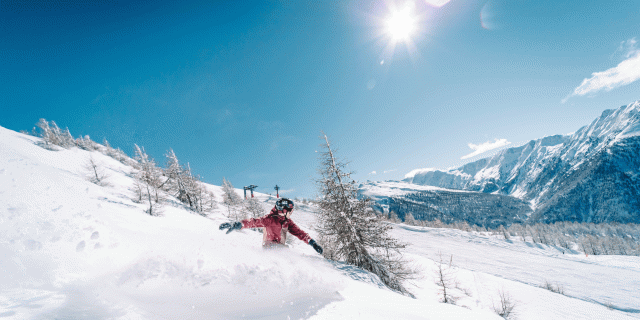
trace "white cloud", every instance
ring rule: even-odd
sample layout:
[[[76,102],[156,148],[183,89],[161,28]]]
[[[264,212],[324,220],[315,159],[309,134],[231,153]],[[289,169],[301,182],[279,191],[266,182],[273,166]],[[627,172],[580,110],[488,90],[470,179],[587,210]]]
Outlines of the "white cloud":
[[[616,52],[623,51],[623,55],[626,59],[613,68],[600,72],[593,73],[591,78],[584,79],[580,85],[568,96],[561,101],[564,103],[571,97],[576,96],[581,96],[599,91],[603,89],[609,91],[615,88],[629,84],[640,79],[640,50],[636,48],[636,40],[634,38],[627,41],[623,42]]]
[[[633,38],[626,41],[622,41],[620,45],[616,51],[612,56],[612,58],[619,54],[625,58],[626,59],[627,59],[634,55],[639,51],[636,47],[637,42],[635,38]]]
[[[460,159],[465,159],[470,158],[488,151],[501,147],[511,144],[512,143],[504,139],[495,139],[495,142],[488,141],[484,143],[477,145],[470,143],[469,142],[468,146],[475,151],[462,157]]]
[[[397,170],[398,169],[391,169],[393,170],[388,170],[384,171],[384,174],[391,172],[393,172]]]
[[[375,175],[378,173],[375,171],[373,171],[368,174],[370,175]]]

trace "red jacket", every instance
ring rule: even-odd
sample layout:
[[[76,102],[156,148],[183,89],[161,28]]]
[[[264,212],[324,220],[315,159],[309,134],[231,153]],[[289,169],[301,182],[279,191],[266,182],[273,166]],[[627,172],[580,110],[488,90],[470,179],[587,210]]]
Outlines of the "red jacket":
[[[287,231],[301,240],[308,244],[311,238],[308,234],[303,231],[291,220],[286,218],[282,215],[281,216],[275,207],[274,207],[269,214],[263,217],[255,219],[256,218],[242,220],[243,228],[264,228],[263,237],[263,245],[267,245],[273,243],[285,244],[286,236]]]

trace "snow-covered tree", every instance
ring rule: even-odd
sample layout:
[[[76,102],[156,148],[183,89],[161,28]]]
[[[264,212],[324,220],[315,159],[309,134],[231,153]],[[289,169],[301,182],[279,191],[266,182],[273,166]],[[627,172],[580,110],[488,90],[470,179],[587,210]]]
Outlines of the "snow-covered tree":
[[[185,194],[190,201],[189,205],[192,210],[195,211],[204,216],[211,211],[217,207],[217,202],[215,201],[215,197],[213,193],[208,191],[202,182],[200,177],[192,174],[190,166],[188,163],[183,171],[184,175],[183,180],[185,187]]]
[[[62,147],[67,148],[71,148],[75,146],[76,146],[75,141],[70,132],[68,128],[65,128],[65,129],[61,131],[60,139],[61,145]]]
[[[198,193],[202,190],[198,190],[190,169],[188,166],[186,168],[181,166],[173,150],[171,148],[165,155],[167,159],[167,164],[164,173],[167,179],[163,184],[163,188],[175,196],[178,200],[187,205],[191,208],[195,208],[197,205],[197,200],[194,193]]]
[[[114,149],[112,157],[113,158],[124,164],[128,164],[128,160],[129,158],[124,151],[123,151],[119,148],[115,149]]]
[[[506,239],[504,240],[508,240],[510,239],[510,235],[508,231],[505,229],[503,225],[500,225],[498,228],[498,232]]]
[[[199,198],[200,200],[201,215],[207,215],[205,214],[213,211],[218,208],[218,204],[216,200],[215,194],[212,192],[207,190],[203,186],[202,191],[202,196]]]
[[[400,220],[396,212],[392,210],[391,210],[389,214],[389,221],[393,222],[394,223],[399,223],[400,221]]]
[[[437,228],[441,228],[443,227],[443,223],[442,223],[439,218],[438,220],[437,218],[432,221],[432,227]]]
[[[245,218],[246,214],[241,211],[238,207],[242,205],[242,198],[236,193],[235,189],[231,183],[225,178],[223,178],[222,188],[223,192],[223,196],[222,203],[227,207],[228,211],[228,217],[237,221]]]
[[[248,199],[243,201],[243,204],[244,210],[248,213],[251,218],[258,218],[264,215],[266,210],[265,209],[260,202],[260,201],[255,198],[250,198]]]
[[[139,169],[135,176],[135,188],[137,200],[142,203],[146,203],[150,206],[147,211],[150,215],[159,215],[160,211],[159,210],[164,200],[160,186],[161,186],[163,182],[161,169],[157,167],[154,160],[149,157],[143,149],[135,145],[135,158],[138,162]]]
[[[405,215],[404,223],[408,225],[416,225],[416,221],[412,213],[411,212],[407,212]]]
[[[102,151],[102,153],[113,158],[116,156],[116,152],[115,149],[112,148],[110,144],[105,137],[102,144],[103,144],[105,148],[106,149]]]
[[[76,139],[75,140],[75,144],[80,148],[88,151],[92,151],[97,149],[96,143],[91,140],[88,134],[83,137],[80,137]]]
[[[173,150],[171,149],[165,154],[166,160],[166,166],[164,173],[166,180],[162,183],[161,188],[174,196],[183,203],[189,206],[190,209],[203,215],[217,208],[217,204],[214,194],[206,189],[199,177],[192,174],[189,164],[185,166],[181,166]]]
[[[51,121],[51,126],[48,121],[42,118],[41,118],[36,125],[40,129],[39,136],[43,139],[42,143],[42,147],[51,150],[55,150],[56,148],[52,146],[63,146],[61,138],[61,132],[59,128],[54,121]]]
[[[64,146],[64,144],[62,138],[62,132],[61,130],[56,123],[52,119],[50,128],[52,135],[52,143],[57,145],[60,146]]]
[[[371,207],[371,200],[367,198],[358,199],[358,188],[356,182],[351,179],[351,173],[344,172],[345,164],[338,161],[335,157],[328,140],[325,134],[320,169],[321,179],[317,180],[322,198],[319,202],[318,224],[317,229],[321,242],[325,248],[326,257],[348,263],[378,275],[384,284],[395,291],[405,294],[411,295],[402,282],[413,277],[414,271],[407,268],[407,263],[403,259],[401,251],[406,245],[391,237],[388,232],[392,227],[375,214]]]
[[[47,147],[51,144],[53,144],[53,140],[54,138],[52,136],[53,134],[50,127],[48,122],[43,118],[42,117],[36,125],[40,130],[39,135],[43,140],[45,146],[47,146]]]

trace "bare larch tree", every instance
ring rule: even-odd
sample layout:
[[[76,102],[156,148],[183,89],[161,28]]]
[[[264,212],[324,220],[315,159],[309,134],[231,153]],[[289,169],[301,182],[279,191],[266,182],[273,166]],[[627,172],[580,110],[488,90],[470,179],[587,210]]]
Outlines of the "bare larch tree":
[[[320,235],[319,240],[326,246],[325,257],[330,259],[347,263],[376,274],[386,286],[395,291],[413,297],[403,284],[404,281],[415,278],[415,271],[407,268],[407,262],[403,259],[401,249],[405,248],[406,244],[400,242],[388,234],[392,226],[384,221],[371,208],[370,198],[358,199],[358,195],[356,182],[351,179],[351,172],[344,171],[346,165],[336,159],[329,143],[327,136],[323,135],[324,142],[321,146],[325,149],[321,154],[321,162],[319,170],[321,177],[317,182],[320,190],[321,198],[319,202],[318,223],[316,229]]]

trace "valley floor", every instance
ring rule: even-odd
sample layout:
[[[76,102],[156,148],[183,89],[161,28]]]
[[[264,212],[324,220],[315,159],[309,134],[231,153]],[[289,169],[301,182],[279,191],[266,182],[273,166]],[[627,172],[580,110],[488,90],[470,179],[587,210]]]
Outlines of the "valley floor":
[[[433,261],[439,261],[440,255],[448,263],[451,258],[454,266],[459,267],[458,278],[461,287],[467,287],[466,291],[478,293],[472,297],[478,299],[497,299],[499,289],[508,292],[516,303],[516,310],[519,314],[518,319],[621,319],[629,317],[640,318],[640,257],[630,256],[586,256],[582,254],[563,253],[562,249],[516,240],[507,240],[494,236],[483,235],[476,232],[466,232],[458,230],[416,227],[399,224],[394,230],[394,236],[410,244],[406,252],[418,259],[428,258]],[[546,283],[563,290],[563,295],[540,288]]]

